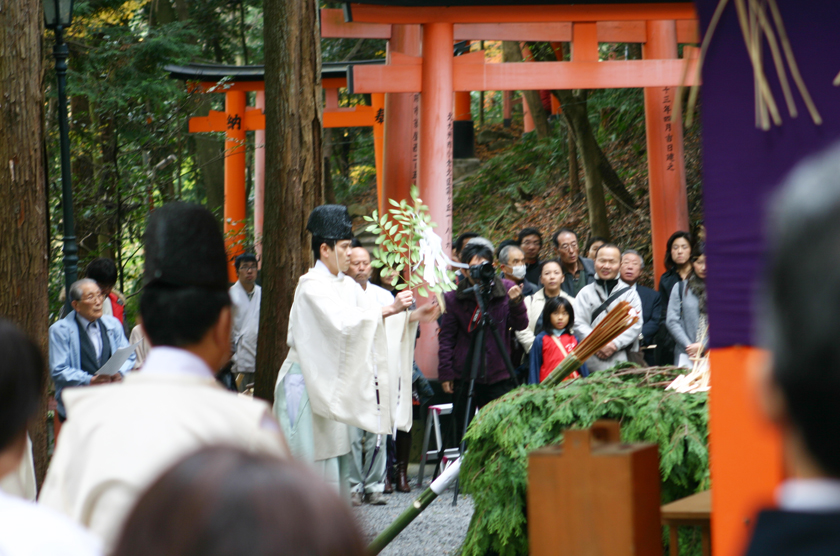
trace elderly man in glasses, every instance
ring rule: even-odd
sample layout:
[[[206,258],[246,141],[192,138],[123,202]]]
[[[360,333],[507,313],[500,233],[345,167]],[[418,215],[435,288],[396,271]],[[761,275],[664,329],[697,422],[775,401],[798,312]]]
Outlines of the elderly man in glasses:
[[[111,376],[97,375],[98,370],[107,362],[116,350],[129,345],[122,324],[115,317],[103,315],[103,304],[104,298],[96,281],[89,279],[82,279],[72,284],[69,291],[73,310],[66,316],[51,326],[49,332],[49,359],[51,375],[55,383],[58,415],[62,422],[67,418],[61,396],[62,391],[65,387],[101,384],[120,381],[124,375],[130,371],[134,365],[135,355],[131,354],[118,372]]]

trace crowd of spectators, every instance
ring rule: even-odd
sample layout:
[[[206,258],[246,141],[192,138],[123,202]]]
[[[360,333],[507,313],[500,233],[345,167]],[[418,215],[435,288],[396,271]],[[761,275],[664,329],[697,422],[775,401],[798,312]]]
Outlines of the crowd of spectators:
[[[543,231],[527,226],[513,239],[504,240],[496,247],[474,232],[464,232],[452,243],[455,259],[471,267],[486,262],[495,262],[498,274],[493,286],[488,310],[506,345],[518,379],[534,382],[544,361],[558,362],[556,350],[563,356],[592,331],[618,303],[625,300],[639,312],[640,321],[590,358],[584,373],[605,369],[623,361],[631,361],[643,366],[674,365],[691,367],[708,349],[708,321],[706,313],[704,244],[686,231],[677,231],[666,244],[665,271],[658,280],[658,291],[642,283],[646,260],[638,250],[619,246],[602,237],[589,237],[581,253],[581,241],[576,230],[563,226],[551,235],[550,245],[543,245]],[[469,377],[467,353],[476,322],[477,304],[471,289],[475,281],[466,269],[458,271],[458,290],[447,295],[447,311],[441,319],[439,373],[445,393],[457,392]],[[476,402],[479,407],[506,393],[513,384],[493,341],[486,341],[484,373],[476,378]],[[552,323],[563,322],[561,314],[567,314],[571,323],[558,327]],[[552,313],[544,314],[550,301]]]

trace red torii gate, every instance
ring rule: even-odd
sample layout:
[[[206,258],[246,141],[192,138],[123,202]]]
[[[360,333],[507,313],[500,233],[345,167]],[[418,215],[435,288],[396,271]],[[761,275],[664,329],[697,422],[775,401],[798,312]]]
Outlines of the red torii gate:
[[[454,93],[474,91],[644,87],[651,219],[655,276],[662,274],[666,239],[676,230],[689,228],[681,121],[677,113],[674,86],[694,84],[697,48],[684,48],[685,59],[678,59],[677,43],[698,43],[698,27],[692,3],[480,6],[469,0],[451,1],[446,8],[433,0],[411,2],[422,6],[405,7],[405,2],[382,0],[377,5],[345,4],[344,10],[321,10],[322,38],[388,38],[387,65],[350,68],[348,82],[352,93],[386,92],[384,177],[380,208],[390,199],[408,199],[410,184],[416,183],[447,248],[452,237],[452,157]],[[486,64],[483,51],[452,57],[454,40],[488,40],[572,42],[572,61]],[[433,325],[426,325],[415,353],[421,370],[429,377],[437,376],[437,340]],[[643,43],[643,60],[599,61],[598,42]],[[391,148],[400,152],[392,157]]]
[[[389,38],[388,65],[352,68],[349,81],[352,92],[420,93],[418,184],[446,243],[451,240],[451,156],[444,147],[451,141],[452,93],[483,90],[520,90],[645,87],[645,96],[654,264],[657,277],[662,271],[666,238],[677,229],[688,229],[688,220],[681,126],[676,124],[673,86],[694,84],[695,61],[677,59],[677,43],[698,43],[696,14],[692,3],[491,6],[457,5],[449,7],[431,5],[408,7],[384,0],[376,4],[346,4],[344,10],[321,10],[322,37]],[[571,42],[573,47],[572,61],[487,64],[481,51],[458,57],[451,56],[451,44],[456,40],[493,40]],[[644,60],[598,61],[598,42],[624,42],[643,43]],[[407,188],[388,178],[389,157],[385,157],[385,197],[404,198]],[[407,33],[417,42],[422,34],[422,55],[418,44],[408,45],[414,52],[406,53]],[[391,136],[391,114],[386,110],[386,135]],[[695,56],[696,49],[685,49],[688,56]]]
[[[256,131],[255,143],[259,146],[264,144],[265,123],[264,66],[237,66],[194,64],[186,66],[168,65],[165,69],[170,72],[170,77],[189,81],[192,87],[205,93],[225,93],[225,111],[209,111],[207,116],[190,118],[189,132],[224,132],[226,138],[224,151],[225,161],[224,229],[228,254],[232,257],[240,253],[246,214],[246,155],[247,131]],[[378,194],[382,196],[382,187],[384,94],[375,93],[371,95],[371,106],[339,107],[339,89],[347,87],[347,69],[354,64],[381,64],[381,60],[349,63],[324,63],[322,69],[322,86],[325,91],[325,104],[323,115],[323,128],[373,127]],[[255,154],[255,203],[254,210],[256,249],[260,253],[264,208],[264,150],[257,148]],[[247,92],[257,92],[256,106],[247,106]],[[237,280],[232,262],[229,267],[229,280]]]

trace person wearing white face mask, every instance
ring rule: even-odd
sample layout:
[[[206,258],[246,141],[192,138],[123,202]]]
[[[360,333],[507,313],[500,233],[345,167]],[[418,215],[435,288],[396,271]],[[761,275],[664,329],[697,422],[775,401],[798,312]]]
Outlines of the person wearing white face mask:
[[[523,252],[517,245],[507,245],[500,250],[498,255],[500,274],[501,277],[509,280],[520,286],[524,297],[527,297],[534,294],[539,288],[535,285],[526,279],[526,270],[525,257]]]

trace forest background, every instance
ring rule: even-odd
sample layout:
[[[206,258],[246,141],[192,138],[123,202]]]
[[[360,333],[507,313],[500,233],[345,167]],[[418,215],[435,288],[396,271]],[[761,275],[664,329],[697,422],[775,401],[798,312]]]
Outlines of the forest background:
[[[68,86],[74,203],[81,270],[96,256],[114,258],[119,270],[118,289],[126,294],[128,321],[134,321],[143,263],[142,234],[150,211],[171,199],[204,203],[222,221],[224,194],[224,138],[222,133],[188,134],[187,119],[223,109],[224,95],[190,93],[184,82],[169,79],[165,64],[204,63],[250,65],[265,63],[263,0],[77,0],[67,39],[70,47]],[[512,129],[503,130],[501,92],[472,93],[481,170],[455,184],[454,231],[475,230],[497,242],[514,236],[518,229],[531,224],[549,234],[563,224],[579,231],[585,240],[590,229],[584,162],[570,136],[569,117],[560,117],[521,137],[521,93],[514,93],[514,103],[519,99]],[[641,89],[579,91],[565,99],[564,109],[582,107],[597,142],[615,173],[622,191],[604,190],[609,232],[620,244],[640,250],[651,266],[643,98]],[[368,127],[323,130],[324,199],[350,205],[357,216],[375,209],[375,174],[372,131]],[[43,34],[46,99],[46,165],[50,230],[49,282],[51,321],[58,314],[63,278],[60,168],[55,83],[51,53],[52,32]],[[382,40],[321,39],[322,61],[345,61],[384,58],[386,45]],[[686,130],[686,167],[692,223],[699,222],[701,208],[698,130]],[[256,146],[250,131],[247,146],[248,246],[253,246],[253,156]],[[602,58],[640,58],[639,45],[602,45]],[[512,58],[499,42],[484,44],[488,56]],[[341,94],[342,105],[370,104],[370,96]],[[321,2],[321,7],[340,7],[337,3]]]

